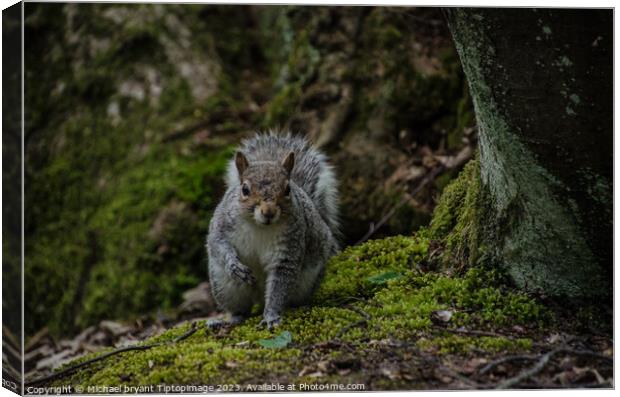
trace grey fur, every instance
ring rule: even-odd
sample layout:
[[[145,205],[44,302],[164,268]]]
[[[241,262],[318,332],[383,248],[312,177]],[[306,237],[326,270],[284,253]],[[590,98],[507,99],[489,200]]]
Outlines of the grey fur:
[[[214,298],[220,307],[232,314],[236,322],[248,314],[255,303],[264,304],[263,324],[270,328],[279,324],[283,310],[287,307],[306,304],[322,277],[327,260],[339,250],[338,240],[339,232],[336,179],[332,168],[327,162],[326,156],[310,146],[304,138],[285,134],[269,133],[256,136],[241,143],[239,150],[247,160],[247,166],[241,166],[242,180],[233,158],[229,164],[227,176],[228,187],[212,218],[207,239],[210,282]],[[280,197],[282,215],[277,223],[265,226],[255,222],[243,201],[241,186],[246,176],[246,168],[248,175],[258,181],[254,199],[274,203],[273,196]],[[285,200],[281,191],[269,184],[271,175],[276,179],[287,173],[284,167],[291,164],[283,159],[294,152],[294,164],[288,180],[290,191]],[[259,190],[266,181],[271,190]]]

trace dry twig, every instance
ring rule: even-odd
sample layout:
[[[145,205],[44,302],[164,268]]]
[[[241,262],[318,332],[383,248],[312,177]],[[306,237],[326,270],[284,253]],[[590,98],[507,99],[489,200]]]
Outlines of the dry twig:
[[[460,329],[448,328],[444,328],[436,327],[437,329],[456,334],[469,335],[476,336],[499,337],[511,339],[514,339],[514,337],[510,335],[501,334],[493,332],[486,331],[472,330]]]
[[[449,376],[462,382],[476,389],[482,388],[480,387],[482,386],[475,381],[455,371],[448,367],[441,365],[437,365],[437,369]]]
[[[561,354],[569,354],[593,357],[599,359],[613,363],[613,359],[611,358],[595,352],[586,350],[578,350],[567,348],[558,348],[547,353],[541,356],[536,364],[516,376],[499,383],[494,387],[497,389],[508,389],[541,372],[545,367],[554,355]]]
[[[355,312],[359,314],[367,320],[371,320],[371,316],[367,313],[361,309],[357,307],[350,305],[345,305],[344,308],[348,309]]]
[[[515,361],[530,361],[535,360],[539,357],[535,355],[516,355],[512,356],[508,356],[502,357],[489,363],[483,367],[478,371],[478,374],[483,375],[495,368],[497,366],[508,362]]]
[[[370,227],[367,233],[358,241],[353,245],[358,245],[363,243],[368,240],[371,236],[375,234],[377,230],[387,222],[396,212],[400,208],[430,182],[434,180],[446,167],[442,165],[440,165],[427,174],[427,175],[416,187],[411,193],[405,194],[401,200],[397,203],[376,223],[371,223]]]

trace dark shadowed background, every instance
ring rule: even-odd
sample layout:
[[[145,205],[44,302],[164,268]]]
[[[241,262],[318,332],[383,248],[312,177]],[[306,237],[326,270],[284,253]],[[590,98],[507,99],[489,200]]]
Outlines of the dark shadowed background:
[[[420,8],[78,4],[29,4],[25,5],[26,179],[26,335],[30,335],[47,326],[54,335],[68,335],[104,319],[128,319],[149,313],[162,313],[180,304],[182,293],[208,279],[204,245],[210,215],[223,191],[222,173],[236,143],[258,130],[287,129],[307,135],[330,155],[340,177],[344,233],[349,244],[364,236],[371,226],[394,208],[394,213],[375,235],[409,234],[428,222],[440,191],[472,155],[475,138],[473,111],[455,49],[439,9]],[[446,169],[414,195],[410,194],[438,164]]]

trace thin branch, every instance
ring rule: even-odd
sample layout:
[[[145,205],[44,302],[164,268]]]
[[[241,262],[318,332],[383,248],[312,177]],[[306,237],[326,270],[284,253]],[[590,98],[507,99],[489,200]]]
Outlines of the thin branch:
[[[587,356],[603,360],[613,364],[613,359],[611,358],[595,352],[586,350],[576,350],[568,348],[558,348],[547,353],[541,356],[537,363],[533,366],[514,377],[508,379],[498,384],[495,388],[498,389],[508,389],[541,372],[545,367],[553,356],[560,353]]]
[[[431,171],[416,187],[410,194],[405,194],[398,203],[391,208],[377,223],[372,223],[367,233],[358,241],[353,245],[358,245],[363,243],[366,241],[395,214],[397,210],[405,204],[410,198],[414,196],[423,188],[430,182],[435,179],[438,174],[445,170],[445,166],[440,165]]]
[[[454,379],[456,379],[476,389],[482,388],[480,387],[483,386],[465,376],[455,371],[448,367],[441,365],[440,365],[436,368]]]
[[[558,350],[554,350],[540,357],[539,361],[535,365],[516,376],[508,379],[498,384],[495,388],[498,389],[506,389],[510,388],[531,377],[541,372],[552,357],[554,355],[558,353]]]
[[[172,343],[177,343],[182,341],[188,338],[192,335],[197,331],[196,323],[194,321],[191,325],[191,328],[183,334],[173,340]]]
[[[352,323],[340,329],[335,338],[335,339],[339,339],[347,332],[351,329],[358,327],[365,326],[371,318],[371,316],[363,310],[351,305],[345,305],[344,307],[361,315],[364,318],[354,323]]]
[[[493,332],[476,330],[457,329],[451,328],[445,328],[435,327],[436,329],[456,334],[469,335],[475,336],[498,337],[506,338],[510,339],[514,339],[514,336],[510,335],[501,334]]]
[[[586,389],[601,388],[599,389],[613,388],[613,383],[606,381],[601,383],[597,382],[585,383],[576,383],[569,386],[572,389]],[[568,385],[556,384],[537,384],[523,384],[523,388],[528,389],[566,389]]]
[[[370,320],[371,318],[371,317],[368,313],[357,307],[350,305],[344,305],[343,307],[350,310],[355,312],[359,314],[367,320]]]
[[[148,345],[130,346],[120,348],[69,367],[57,372],[32,381],[26,382],[24,386],[30,386],[58,379],[63,377],[77,370],[103,360],[109,357],[130,351],[143,351],[160,346],[174,344],[184,340],[195,333],[197,330],[196,324],[192,323],[191,329],[171,341],[159,342]]]
[[[540,356],[532,355],[516,355],[510,356],[502,357],[489,363],[483,367],[478,371],[478,374],[483,375],[490,371],[497,366],[506,363],[513,361],[530,361],[535,360]]]
[[[340,329],[340,330],[335,337],[335,339],[340,339],[345,333],[354,328],[363,326],[367,324],[367,320],[366,322],[365,318],[354,323],[352,323]]]

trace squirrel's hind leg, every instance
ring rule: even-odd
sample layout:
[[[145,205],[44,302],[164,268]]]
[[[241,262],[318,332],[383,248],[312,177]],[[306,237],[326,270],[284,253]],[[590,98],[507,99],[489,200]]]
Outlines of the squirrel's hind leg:
[[[250,314],[253,306],[256,300],[255,293],[251,286],[244,284],[232,279],[223,273],[220,273],[219,268],[214,268],[211,274],[212,294],[219,308],[230,314],[230,319],[211,319],[207,321],[207,327],[214,329],[237,325],[243,322]]]
[[[288,307],[297,307],[309,304],[315,291],[320,283],[324,275],[324,271],[325,267],[322,263],[318,263],[313,266],[306,267],[300,274],[297,285],[290,293],[289,298]]]

